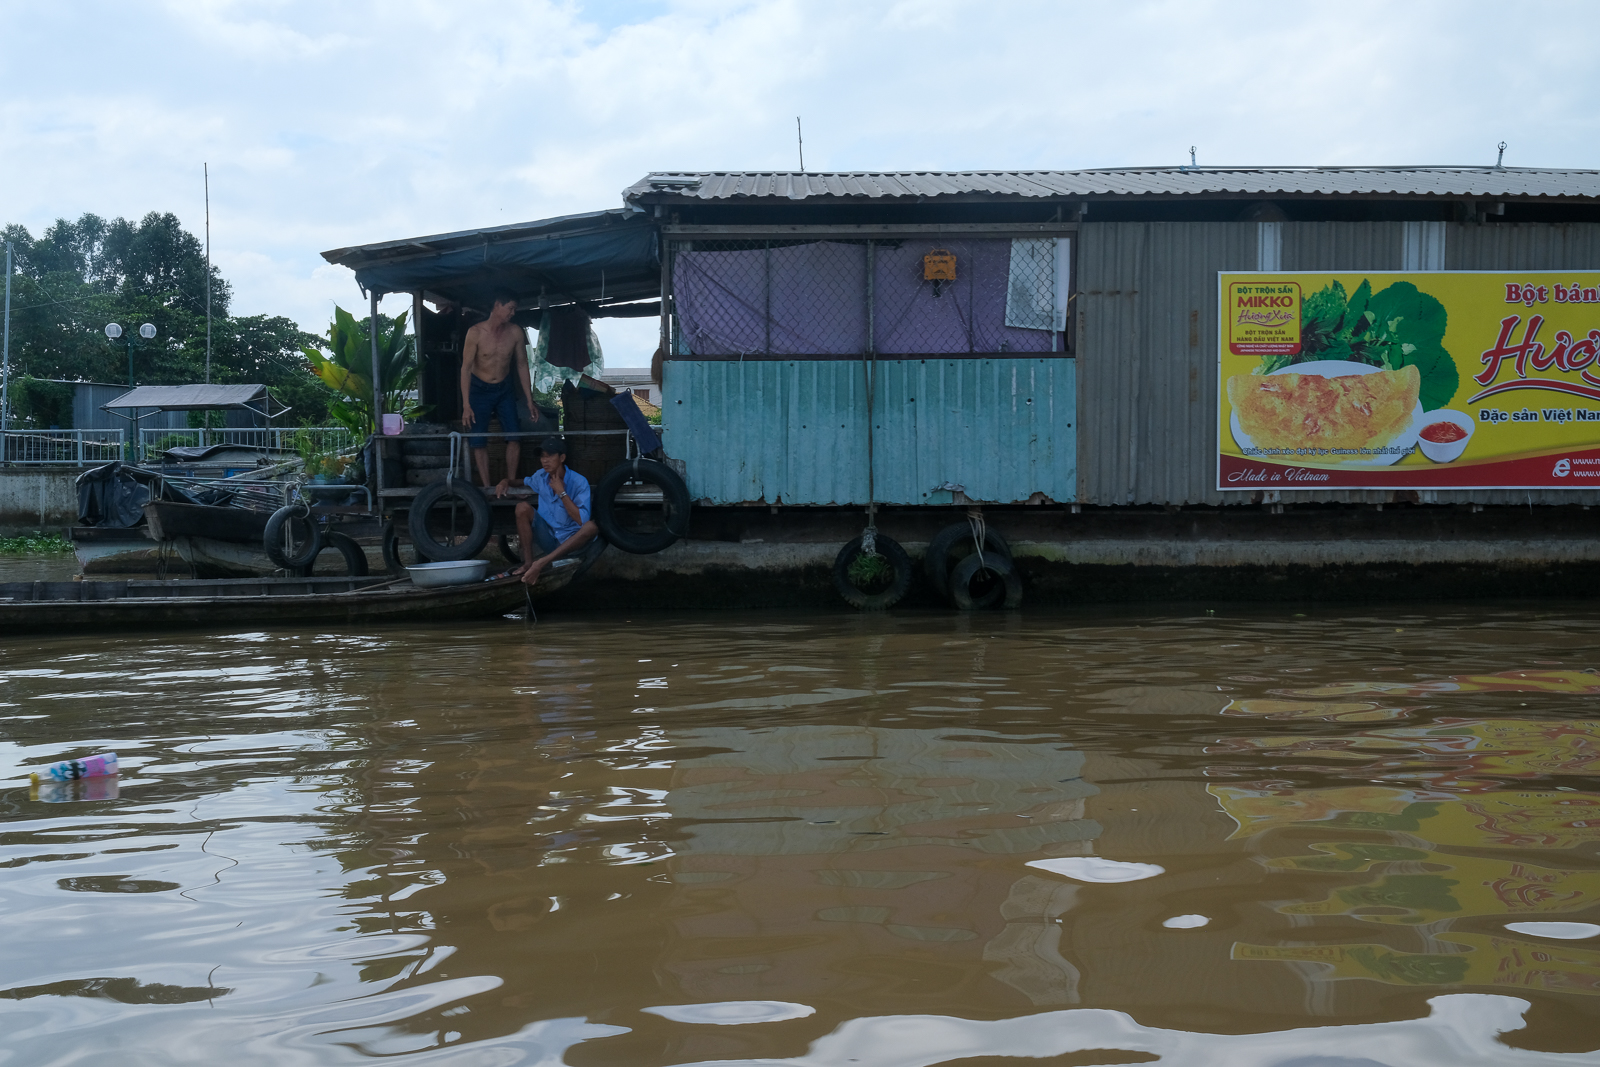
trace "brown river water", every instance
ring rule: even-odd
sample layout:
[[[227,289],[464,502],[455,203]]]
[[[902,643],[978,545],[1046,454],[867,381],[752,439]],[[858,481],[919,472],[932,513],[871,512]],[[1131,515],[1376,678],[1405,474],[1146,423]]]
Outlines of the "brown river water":
[[[553,1065],[778,1064],[800,1067],[1146,1063],[1240,1067],[1381,1067],[1600,1063],[1600,608],[1578,602],[1322,608],[1197,606],[1006,615],[745,613],[585,615],[355,634],[315,631],[8,637],[0,654],[0,1065]],[[29,794],[28,767],[115,750],[122,775]]]

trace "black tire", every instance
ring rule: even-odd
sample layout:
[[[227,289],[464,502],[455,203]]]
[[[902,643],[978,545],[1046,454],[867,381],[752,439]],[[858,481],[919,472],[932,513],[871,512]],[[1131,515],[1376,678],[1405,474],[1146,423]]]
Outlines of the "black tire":
[[[432,561],[466,560],[476,557],[487,545],[491,526],[491,507],[483,491],[462,479],[452,484],[441,481],[427,486],[414,498],[408,517],[408,524],[412,542],[421,555]],[[441,524],[429,522],[432,511],[442,504],[452,512],[442,538],[429,527]],[[463,530],[460,509],[465,509],[469,523]]]
[[[409,564],[425,562],[424,558],[412,547],[409,553],[411,559],[407,560],[399,534],[392,519],[385,522],[380,535],[384,563],[389,574],[402,577],[407,573],[405,567]]]
[[[329,545],[338,551],[344,560],[347,575],[354,577],[364,577],[369,575],[369,567],[365,551],[352,537],[337,531],[329,531],[325,539]]]
[[[593,494],[592,513],[603,537],[620,550],[634,554],[649,554],[660,552],[688,534],[690,507],[689,491],[682,478],[666,463],[637,457],[614,468],[601,479]],[[641,531],[624,526],[619,520],[615,499],[623,486],[634,481],[655,484],[663,494],[663,524],[659,530]]]
[[[1007,610],[1019,608],[1022,600],[1022,587],[1020,577],[1010,557],[991,552],[980,558],[977,553],[970,554],[958,564],[949,576],[949,588],[952,601],[959,610],[972,611],[1000,604]],[[988,572],[995,580],[987,591],[976,597],[972,594],[971,585],[981,572]]]
[[[581,549],[578,555],[579,561],[571,580],[575,582],[589,570],[604,552],[607,547],[608,543],[603,537],[597,536]]]
[[[263,533],[263,546],[268,556],[277,566],[294,571],[311,564],[323,547],[322,531],[318,523],[310,517],[309,507],[303,503],[296,503],[277,509],[268,520]]]
[[[324,537],[323,550],[330,548],[337,550],[343,558],[346,575],[353,577],[365,577],[370,573],[365,553],[359,544],[352,538],[338,531],[328,531]],[[315,559],[297,570],[301,576],[310,577],[315,571]]]
[[[520,552],[511,548],[508,534],[503,533],[498,535],[497,541],[499,550],[504,559],[514,567],[521,565],[524,561]]]
[[[841,597],[848,603],[861,610],[884,610],[894,605],[905,595],[911,580],[912,564],[908,555],[898,543],[879,533],[876,538],[876,552],[888,560],[892,570],[892,581],[885,589],[872,593],[865,592],[856,587],[849,575],[850,566],[862,552],[862,542],[860,536],[846,544],[836,556],[833,571],[834,584]]]
[[[938,532],[930,542],[923,560],[924,573],[929,583],[941,597],[950,600],[949,580],[952,569],[961,559],[975,550],[975,542],[969,522],[960,522],[949,525]],[[1009,544],[999,532],[985,526],[984,552],[1010,556]]]

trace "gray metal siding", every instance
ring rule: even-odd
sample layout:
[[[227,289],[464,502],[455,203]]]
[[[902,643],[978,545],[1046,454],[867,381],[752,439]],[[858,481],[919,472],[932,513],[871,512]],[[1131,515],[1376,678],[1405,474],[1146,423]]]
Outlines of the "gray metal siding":
[[[1445,264],[1448,270],[1600,270],[1600,223],[1544,224],[1490,223],[1486,224],[1452,224],[1446,229]]]
[[[1363,270],[1401,271],[1404,222],[1303,222],[1284,224],[1283,271],[1292,272]]]
[[[1084,223],[1078,250],[1079,352],[1079,500],[1100,505],[1249,503],[1254,494],[1216,490],[1218,271],[1257,269],[1259,231],[1255,223]],[[1452,224],[1445,234],[1446,270],[1600,269],[1600,224]],[[1404,223],[1282,223],[1282,270],[1286,271],[1400,270]],[[1424,503],[1600,504],[1600,490],[1442,490],[1420,493]],[[1389,490],[1282,491],[1281,502],[1386,502],[1394,497]]]
[[[126,394],[129,390],[128,386],[81,382],[74,384],[73,411],[73,429],[124,429],[130,425],[128,419],[105,410],[101,406]],[[140,429],[187,428],[187,412],[162,412],[145,409],[139,422]]]
[[[1038,492],[1059,503],[1072,500],[1076,490],[1075,360],[1058,356],[981,359],[911,359],[878,361],[874,400],[873,497],[882,504],[949,504],[954,498],[942,485],[960,485],[971,500],[1021,504]],[[860,360],[673,360],[666,363],[663,414],[669,453],[685,462],[691,496],[714,504],[777,503],[796,505],[865,504],[868,498],[865,374]]]
[[[1256,223],[1086,223],[1081,230],[1078,269],[1079,326],[1080,500],[1095,504],[1196,503],[1221,501],[1213,489],[1217,392],[1218,271],[1257,269],[1259,231]]]

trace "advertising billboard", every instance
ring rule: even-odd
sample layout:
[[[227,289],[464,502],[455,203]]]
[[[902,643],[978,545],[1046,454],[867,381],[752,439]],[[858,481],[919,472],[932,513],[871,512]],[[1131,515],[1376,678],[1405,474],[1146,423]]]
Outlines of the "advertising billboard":
[[[1538,488],[1600,488],[1600,272],[1358,272],[1343,273],[1223,272],[1220,277],[1218,489],[1227,490]]]

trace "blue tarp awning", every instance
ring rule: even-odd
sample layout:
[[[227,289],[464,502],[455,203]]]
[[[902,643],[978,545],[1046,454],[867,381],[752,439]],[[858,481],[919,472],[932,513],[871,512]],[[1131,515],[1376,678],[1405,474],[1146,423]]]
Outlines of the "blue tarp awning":
[[[524,302],[544,295],[551,306],[578,300],[589,303],[635,300],[660,294],[660,269],[657,226],[647,213],[629,209],[616,209],[519,224],[343,248],[322,253],[327,261],[352,268],[361,287],[384,293],[412,292],[480,306],[494,289],[508,288]]]

